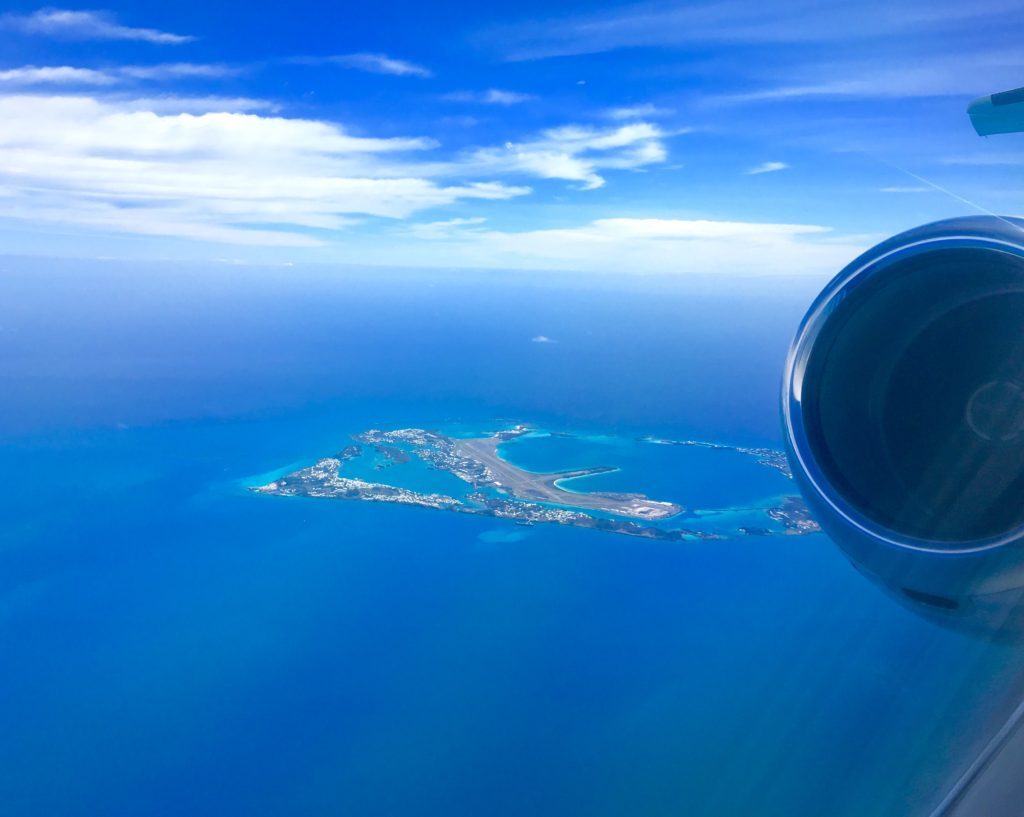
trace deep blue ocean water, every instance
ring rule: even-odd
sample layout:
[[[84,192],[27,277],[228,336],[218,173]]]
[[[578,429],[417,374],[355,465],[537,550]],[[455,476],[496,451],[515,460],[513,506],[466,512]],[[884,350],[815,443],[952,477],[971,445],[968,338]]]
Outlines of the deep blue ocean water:
[[[1020,683],[1021,652],[937,628],[868,585],[822,535],[669,544],[556,526],[517,527],[498,520],[384,505],[259,496],[243,490],[247,481],[309,463],[344,446],[354,431],[408,426],[482,429],[523,421],[584,436],[539,448],[525,439],[505,448],[522,467],[569,469],[614,453],[622,471],[592,478],[588,487],[693,496],[708,508],[758,499],[780,477],[729,452],[692,451],[706,467],[675,474],[653,445],[637,451],[599,435],[711,440],[736,445],[778,445],[777,384],[789,336],[819,282],[727,278],[686,282],[334,270],[202,268],[13,260],[0,263],[0,779],[0,815],[28,815],[617,815],[843,817],[923,814],[986,736]]]

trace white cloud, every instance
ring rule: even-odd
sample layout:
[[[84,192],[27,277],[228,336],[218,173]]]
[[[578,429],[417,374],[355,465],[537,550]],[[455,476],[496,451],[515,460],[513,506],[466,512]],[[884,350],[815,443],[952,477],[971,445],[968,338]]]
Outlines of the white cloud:
[[[488,104],[505,106],[509,106],[535,100],[536,96],[531,94],[492,88],[482,92],[460,91],[445,94],[444,99],[450,101]]]
[[[29,148],[52,151],[57,160],[61,151],[72,148],[108,157],[115,151],[123,151],[134,156],[149,154],[180,155],[192,152],[207,155],[223,153],[222,161],[229,162],[231,151],[252,152],[262,156],[284,150],[327,156],[421,150],[435,146],[431,140],[416,138],[380,139],[350,136],[340,128],[325,122],[230,113],[209,113],[201,115],[159,115],[128,102],[117,103],[84,96],[52,96],[14,95],[0,98],[0,149]]]
[[[0,17],[0,27],[18,31],[24,33],[79,40],[133,40],[161,44],[180,44],[192,41],[193,37],[164,32],[156,29],[131,27],[119,24],[109,12],[83,11],[46,8],[27,15],[9,14]]]
[[[556,343],[558,342],[549,337],[544,335],[538,335],[530,339],[534,343],[547,344]]]
[[[647,218],[607,218],[576,227],[522,231],[487,230],[453,234],[447,242],[434,243],[429,259],[452,265],[564,270],[626,274],[683,274],[704,273],[777,274],[833,274],[865,249],[855,238],[833,236],[829,228],[817,225]]]
[[[619,107],[608,109],[603,112],[605,117],[615,120],[619,120],[662,117],[671,115],[675,112],[670,109],[658,107],[649,103],[633,106]]]
[[[790,166],[787,163],[779,161],[766,161],[745,171],[746,175],[757,175],[779,171],[786,169]]]
[[[148,235],[162,235],[245,244],[304,246],[334,242],[334,233],[364,218],[405,219],[426,210],[468,201],[502,200],[531,193],[522,177],[573,180],[589,190],[604,184],[603,171],[636,169],[665,160],[667,132],[643,121],[604,129],[570,124],[500,147],[480,147],[438,159],[433,152],[438,144],[427,138],[354,135],[335,123],[273,115],[271,102],[241,98],[167,96],[148,99],[24,93],[0,95],[0,191],[0,218]],[[458,240],[500,247],[500,233],[483,228],[484,217],[474,214],[402,228],[406,236],[433,240],[431,247]],[[504,176],[516,177],[514,183],[494,180]]]
[[[468,163],[494,172],[527,174],[549,179],[558,179],[581,182],[584,189],[595,189],[604,185],[605,180],[597,171],[603,169],[635,169],[664,161],[667,155],[663,140],[670,135],[652,124],[640,122],[609,129],[602,129],[573,125],[546,130],[536,139],[517,143],[509,142],[502,148],[479,149],[470,156]]]
[[[66,66],[47,66],[39,67],[30,65],[17,68],[0,71],[0,83],[7,85],[17,85],[21,86],[49,84],[91,85],[95,86],[108,85],[117,82],[117,78],[104,71]]]
[[[432,77],[432,73],[429,69],[411,62],[390,57],[386,54],[374,53],[355,53],[322,58],[303,59],[302,61],[314,64],[325,62],[334,64],[344,67],[373,73],[400,76],[414,76],[424,78]]]
[[[529,192],[528,188],[478,181],[443,184],[421,173],[432,166],[412,161],[408,156],[434,147],[429,139],[355,137],[332,123],[241,113],[160,113],[132,103],[81,97],[0,95],[0,185],[15,192],[3,200],[0,216],[41,222],[75,224],[97,229],[240,243],[300,246],[322,242],[312,231],[345,229],[355,215],[403,218],[422,210],[465,200],[503,199]],[[441,166],[433,175],[454,172]]]

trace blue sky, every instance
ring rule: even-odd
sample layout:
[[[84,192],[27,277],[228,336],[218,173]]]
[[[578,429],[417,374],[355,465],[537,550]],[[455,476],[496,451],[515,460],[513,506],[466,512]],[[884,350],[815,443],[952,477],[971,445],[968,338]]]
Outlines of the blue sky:
[[[138,2],[105,8],[10,5],[0,17],[0,238],[9,254],[272,263],[320,262],[410,266],[562,269],[623,274],[649,272],[831,272],[881,237],[924,221],[973,211],[934,184],[993,212],[1024,213],[1024,142],[1020,136],[975,137],[964,111],[972,97],[1024,85],[1023,8],[1019,2],[748,2],[593,4],[488,3],[184,3]]]

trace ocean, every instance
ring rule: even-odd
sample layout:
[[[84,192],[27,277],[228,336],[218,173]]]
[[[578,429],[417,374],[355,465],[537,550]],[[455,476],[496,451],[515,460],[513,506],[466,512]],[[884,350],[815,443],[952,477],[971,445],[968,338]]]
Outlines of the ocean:
[[[0,698],[0,815],[148,815],[584,815],[834,817],[925,816],[1021,690],[1022,650],[938,628],[868,584],[824,536],[731,537],[716,541],[662,542],[554,525],[519,526],[496,519],[382,504],[256,495],[245,488],[335,452],[366,428],[500,429],[519,422],[575,436],[522,438],[502,450],[529,471],[619,464],[622,470],[586,478],[586,490],[635,490],[701,507],[741,506],[777,491],[782,476],[729,452],[694,449],[682,470],[668,449],[629,442],[648,435],[752,447],[780,445],[777,405],[781,367],[793,329],[821,281],[730,276],[676,281],[638,276],[612,279],[503,273],[174,265],[8,259],[0,264]]]

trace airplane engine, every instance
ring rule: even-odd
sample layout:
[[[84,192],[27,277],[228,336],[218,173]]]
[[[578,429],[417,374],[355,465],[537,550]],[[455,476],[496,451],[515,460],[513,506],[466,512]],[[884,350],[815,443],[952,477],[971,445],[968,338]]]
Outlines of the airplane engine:
[[[803,319],[789,354],[783,380],[782,418],[791,467],[813,515],[859,570],[920,611],[951,625],[999,636],[1024,634],[1024,509],[1024,220],[989,216],[952,219],[922,226],[891,238],[857,258],[826,286]]]

